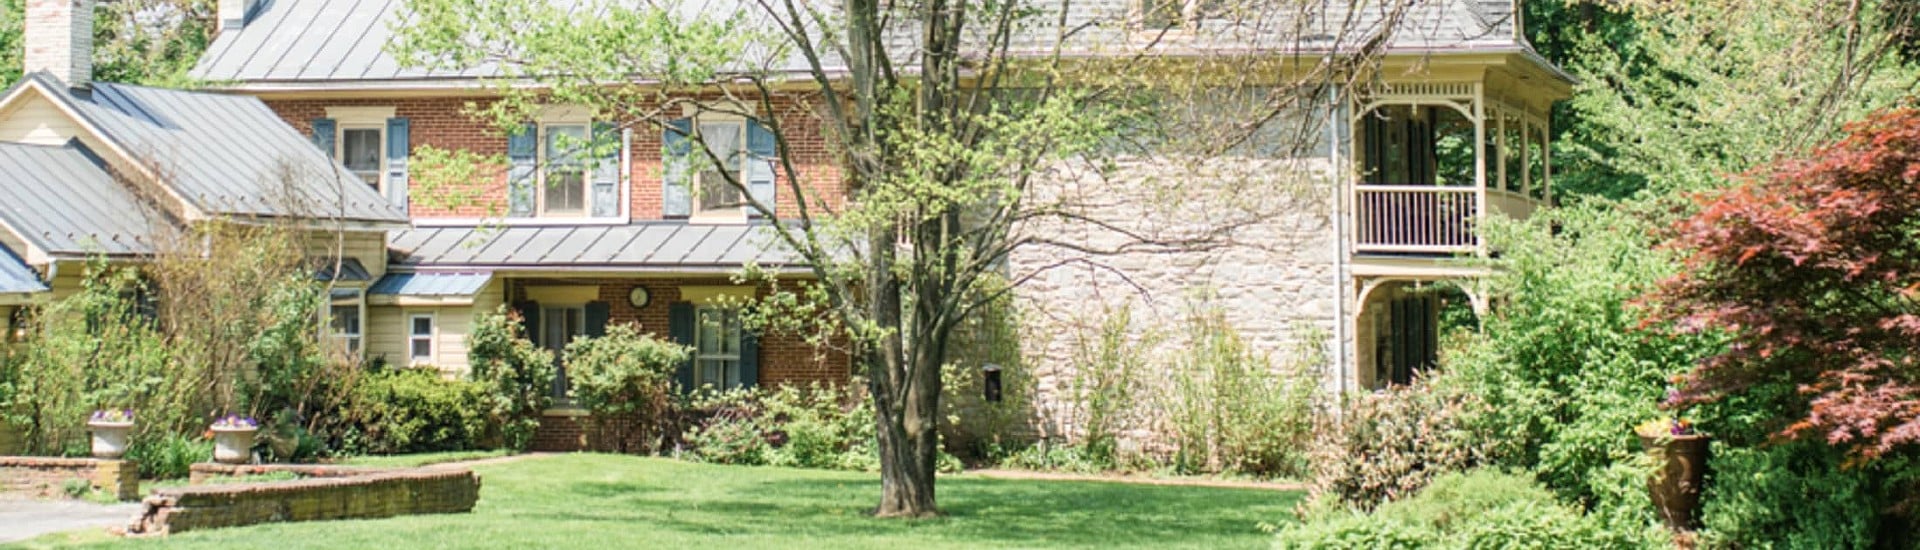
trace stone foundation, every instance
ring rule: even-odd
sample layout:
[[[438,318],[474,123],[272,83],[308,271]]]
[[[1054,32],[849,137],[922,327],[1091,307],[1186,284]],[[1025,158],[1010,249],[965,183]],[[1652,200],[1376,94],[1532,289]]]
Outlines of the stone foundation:
[[[283,482],[222,484],[157,490],[144,501],[145,509],[127,530],[128,534],[164,534],[203,529],[281,522],[380,518],[419,514],[462,513],[471,511],[479,497],[480,477],[467,469],[418,469],[399,471],[378,471],[340,477],[319,477]],[[195,476],[230,475],[253,475],[270,471],[202,470],[196,465]],[[307,466],[323,474],[342,474],[352,469]]]
[[[86,480],[92,488],[111,494],[121,500],[134,500],[140,496],[137,464],[129,461],[86,458],[69,458],[0,456],[0,493],[29,495],[39,497],[65,497],[65,486],[71,480]]]

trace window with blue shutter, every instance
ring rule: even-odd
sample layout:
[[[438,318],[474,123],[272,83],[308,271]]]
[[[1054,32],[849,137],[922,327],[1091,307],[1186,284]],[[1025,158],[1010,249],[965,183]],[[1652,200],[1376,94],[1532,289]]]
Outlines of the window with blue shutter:
[[[508,217],[530,217],[534,215],[537,172],[537,160],[538,128],[532,124],[526,124],[521,130],[508,136],[508,154],[509,160],[508,183]]]
[[[591,187],[591,217],[614,217],[620,213],[619,197],[619,184],[623,170],[620,162],[623,145],[619,128],[612,123],[598,122],[593,124],[593,137],[596,146],[604,148],[594,163]]]
[[[669,336],[674,343],[690,347],[694,346],[695,320],[695,306],[689,302],[673,302],[668,305],[669,314],[668,327]],[[694,358],[690,355],[676,368],[675,381],[683,392],[690,392],[694,387]]]
[[[387,166],[387,195],[392,204],[404,210],[408,208],[409,199],[408,161],[410,150],[410,119],[397,117],[387,119],[386,146]]]
[[[311,121],[312,132],[311,137],[314,144],[330,158],[334,157],[335,153],[336,125],[334,120],[330,118],[316,118]]]
[[[749,156],[746,170],[747,184],[750,199],[769,210],[774,210],[776,193],[777,139],[773,132],[757,120],[746,121]],[[757,209],[750,208],[749,212],[754,215],[761,215]]]
[[[662,167],[663,177],[663,215],[667,217],[686,217],[692,215],[692,197],[690,166],[692,120],[683,118],[670,121],[663,129]]]

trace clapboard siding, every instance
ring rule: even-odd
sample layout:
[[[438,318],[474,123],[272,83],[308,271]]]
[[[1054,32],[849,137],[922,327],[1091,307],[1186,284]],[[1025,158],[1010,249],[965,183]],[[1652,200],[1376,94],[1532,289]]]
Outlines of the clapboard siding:
[[[51,102],[43,98],[35,96],[26,99],[10,113],[0,113],[0,141],[49,145],[61,145],[81,134],[81,128]]]

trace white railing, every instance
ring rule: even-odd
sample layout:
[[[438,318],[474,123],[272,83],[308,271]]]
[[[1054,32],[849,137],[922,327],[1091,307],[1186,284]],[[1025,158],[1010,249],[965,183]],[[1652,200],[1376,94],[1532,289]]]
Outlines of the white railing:
[[[1360,252],[1439,253],[1473,252],[1478,244],[1473,229],[1477,219],[1476,188],[1421,185],[1359,185],[1355,188],[1355,251]]]

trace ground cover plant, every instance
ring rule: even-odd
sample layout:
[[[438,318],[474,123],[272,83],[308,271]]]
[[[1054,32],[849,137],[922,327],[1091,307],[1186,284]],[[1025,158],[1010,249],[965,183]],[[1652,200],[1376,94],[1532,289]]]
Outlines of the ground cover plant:
[[[93,533],[47,537],[33,542],[33,546],[200,548],[462,548],[982,548],[1045,547],[1112,548],[1265,548],[1271,539],[1259,526],[1297,505],[1299,493],[1266,490],[1152,486],[1114,483],[986,479],[972,476],[943,476],[941,485],[946,516],[905,522],[877,519],[868,515],[879,479],[873,474],[780,468],[724,466],[618,455],[575,454],[524,459],[474,467],[484,480],[480,502],[473,513],[371,520],[270,525],[187,533],[158,539],[117,540]]]

